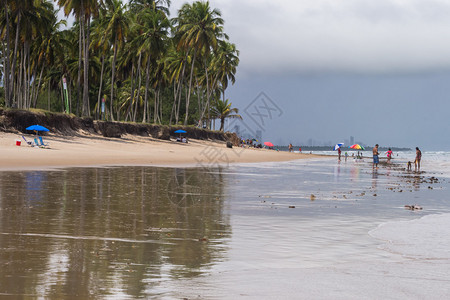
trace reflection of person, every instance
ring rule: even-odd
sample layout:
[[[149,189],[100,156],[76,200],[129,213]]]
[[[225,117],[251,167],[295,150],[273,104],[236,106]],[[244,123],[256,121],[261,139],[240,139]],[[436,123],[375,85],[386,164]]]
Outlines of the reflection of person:
[[[293,146],[290,142],[289,147],[289,152],[292,152],[293,148]]]
[[[387,161],[389,164],[392,157],[393,151],[391,149],[390,147],[386,153],[387,153]]]
[[[373,168],[377,167],[378,169],[379,157],[378,146],[379,146],[377,143],[373,149]]]
[[[338,148],[338,159],[340,162],[341,158],[341,150],[342,149]]]
[[[418,169],[420,172],[420,168],[421,154],[422,156],[421,152],[417,146],[416,148],[416,153],[415,164],[415,168],[416,172]]]

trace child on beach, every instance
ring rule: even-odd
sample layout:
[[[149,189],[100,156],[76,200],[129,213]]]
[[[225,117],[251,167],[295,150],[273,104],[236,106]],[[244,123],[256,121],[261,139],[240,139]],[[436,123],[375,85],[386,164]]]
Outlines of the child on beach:
[[[391,149],[390,147],[386,153],[387,155],[387,163],[390,163],[390,161],[392,157],[393,151]]]

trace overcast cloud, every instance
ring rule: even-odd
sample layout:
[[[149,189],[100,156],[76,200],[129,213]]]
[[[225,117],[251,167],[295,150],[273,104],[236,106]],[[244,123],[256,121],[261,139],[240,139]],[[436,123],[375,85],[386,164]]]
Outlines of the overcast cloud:
[[[450,1],[434,0],[285,0],[278,1],[258,0],[210,0],[211,7],[220,9],[225,22],[225,30],[240,51],[241,62],[238,71],[236,84],[227,90],[227,96],[245,117],[245,109],[261,91],[275,102],[283,112],[281,117],[268,120],[263,129],[263,139],[285,144],[289,143],[306,144],[309,138],[321,143],[328,142],[335,143],[353,136],[359,141],[371,145],[421,147],[428,149],[450,149],[448,113],[450,109]],[[185,1],[174,0],[171,8],[174,13]],[[244,121],[251,127],[256,128],[248,116]]]
[[[246,74],[256,71],[275,72],[345,71],[356,72],[402,72],[430,70],[450,67],[450,2],[434,0],[308,0],[297,1],[293,0],[270,1],[264,0],[212,0],[210,5],[220,9],[226,22],[225,28],[232,41],[240,47],[242,63],[240,71]],[[172,1],[172,9],[178,9],[184,1]]]

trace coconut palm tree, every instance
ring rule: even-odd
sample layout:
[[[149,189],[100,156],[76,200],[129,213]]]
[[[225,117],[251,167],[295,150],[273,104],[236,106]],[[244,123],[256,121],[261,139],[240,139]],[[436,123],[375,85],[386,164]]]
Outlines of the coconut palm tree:
[[[227,41],[220,41],[218,50],[212,62],[212,68],[217,77],[217,78],[221,85],[221,89],[223,94],[223,100],[225,100],[225,91],[228,86],[230,80],[233,85],[235,82],[235,76],[238,64],[239,64],[239,52],[236,48],[236,45]]]
[[[178,17],[173,20],[177,26],[175,36],[178,41],[177,48],[183,49],[188,53],[192,53],[191,68],[189,82],[189,89],[186,101],[186,111],[184,124],[187,126],[189,105],[195,64],[198,56],[202,58],[203,66],[207,74],[207,60],[212,50],[216,50],[219,38],[228,36],[223,34],[223,26],[224,21],[221,17],[221,12],[217,9],[211,9],[208,2],[197,1],[191,4],[187,3],[182,6],[178,13]],[[208,87],[208,81],[206,86]]]
[[[215,102],[212,109],[213,115],[213,117],[220,119],[221,123],[220,127],[220,131],[224,130],[225,119],[229,118],[233,118],[242,119],[242,117],[237,113],[239,112],[237,108],[231,108],[232,103],[227,101],[229,101],[228,99],[224,100],[217,99]]]
[[[110,109],[111,119],[114,120],[113,114],[114,92],[115,74],[116,68],[117,54],[120,47],[122,47],[125,42],[129,29],[128,24],[129,20],[125,12],[126,6],[122,4],[122,0],[110,0],[106,2],[106,13],[103,21],[106,22],[104,37],[110,40],[110,42],[113,48],[113,55],[111,65],[111,76],[110,99]]]
[[[140,45],[139,49],[139,53],[145,54],[144,58],[146,79],[144,97],[144,102],[143,123],[147,122],[148,108],[148,91],[150,83],[150,68],[152,64],[156,66],[156,61],[159,59],[166,48],[169,31],[170,26],[170,22],[167,17],[163,12],[150,9],[144,9],[138,16],[138,26],[140,26],[141,33],[137,38]]]
[[[85,116],[90,116],[89,103],[89,85],[88,81],[89,63],[89,47],[90,27],[91,17],[98,15],[99,2],[96,0],[58,0],[58,4],[60,7],[64,7],[64,12],[67,17],[72,13],[73,13],[80,24],[79,47],[79,54],[78,77],[77,83],[78,87],[78,102],[81,97],[81,61],[83,61],[83,70],[82,115]]]

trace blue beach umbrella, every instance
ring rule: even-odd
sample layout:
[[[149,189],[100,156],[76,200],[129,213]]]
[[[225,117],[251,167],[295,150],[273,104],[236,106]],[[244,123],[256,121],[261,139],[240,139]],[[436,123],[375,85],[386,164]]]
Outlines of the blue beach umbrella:
[[[177,130],[173,133],[181,133],[179,134],[184,133],[188,133],[186,131],[179,129],[181,130]]]
[[[344,145],[344,143],[339,143],[335,145],[333,151],[334,149],[334,151],[338,149]]]
[[[47,132],[50,130],[45,127],[40,125],[34,125],[27,127],[26,130],[32,130],[36,132],[36,133],[41,131],[43,132]]]

